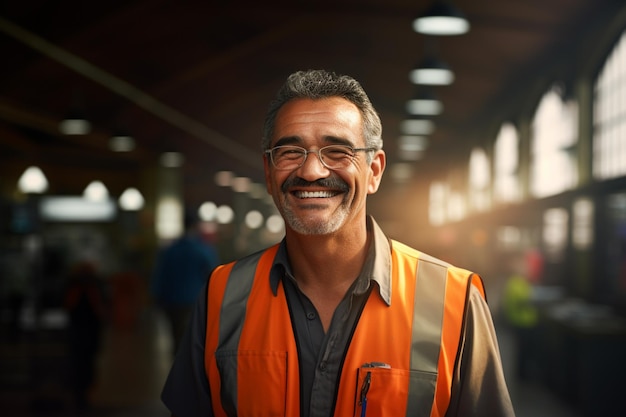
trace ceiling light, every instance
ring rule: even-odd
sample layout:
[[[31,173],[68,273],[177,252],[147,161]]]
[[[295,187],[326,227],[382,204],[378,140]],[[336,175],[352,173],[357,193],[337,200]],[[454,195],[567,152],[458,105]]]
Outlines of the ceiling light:
[[[119,198],[118,202],[122,210],[131,211],[136,211],[142,209],[144,205],[144,198],[140,192],[136,188],[130,187],[123,192]]]
[[[202,203],[198,210],[198,214],[201,220],[205,222],[209,222],[214,220],[216,215],[217,209],[217,205],[211,201],[206,202]]]
[[[423,151],[427,148],[428,144],[428,140],[425,136],[413,135],[406,135],[400,137],[398,141],[398,146],[400,151],[406,151],[410,152],[417,151]]]
[[[85,135],[91,132],[91,125],[89,121],[85,118],[81,111],[73,109],[68,114],[59,124],[59,129],[62,134],[69,135]]]
[[[257,229],[262,226],[264,222],[264,218],[262,214],[262,213],[257,210],[250,210],[245,216],[244,222],[247,227],[253,230]]]
[[[451,1],[441,0],[436,0],[425,12],[413,21],[413,29],[418,33],[430,35],[459,35],[468,32],[470,26],[468,21],[460,11],[453,5]]]
[[[72,95],[72,100],[65,118],[59,123],[59,129],[62,134],[69,135],[85,135],[91,132],[91,124],[85,116],[83,94],[79,91],[74,91]]]
[[[66,135],[84,135],[88,134],[91,130],[91,126],[90,122],[83,118],[73,117],[62,120],[59,126],[60,132]]]
[[[443,110],[443,106],[441,102],[435,99],[412,99],[407,102],[406,109],[408,113],[414,115],[418,115],[433,116],[441,114]]]
[[[108,191],[105,185],[100,181],[95,180],[88,184],[83,193],[83,197],[88,201],[99,202],[104,201],[108,199],[109,195]]]
[[[413,84],[422,85],[450,85],[454,80],[454,74],[450,68],[442,61],[432,58],[427,58],[422,61],[418,67],[410,72],[409,77]]]
[[[227,187],[231,186],[234,177],[234,173],[230,171],[220,171],[215,174],[215,182],[218,186]]]
[[[110,138],[109,143],[109,147],[112,151],[119,152],[127,152],[132,151],[135,147],[135,140],[131,136],[125,135],[115,135]]]
[[[431,134],[434,130],[434,124],[432,120],[426,119],[408,119],[401,122],[401,130],[404,135],[427,135]]]
[[[283,218],[279,215],[277,214],[273,214],[268,217],[266,221],[266,229],[271,233],[282,233],[284,230],[284,222]]]
[[[222,224],[229,224],[233,221],[235,216],[233,210],[230,206],[226,205],[222,205],[217,208],[216,215],[216,219],[217,223]]]
[[[406,110],[408,114],[415,115],[433,116],[441,114],[443,107],[442,103],[429,91],[421,90],[417,95],[406,103]]]
[[[234,178],[233,178],[231,183],[231,187],[235,192],[244,193],[248,192],[251,188],[251,182],[250,178],[246,177],[236,177]]]
[[[177,168],[183,165],[184,157],[181,153],[177,152],[164,152],[161,156],[160,161],[162,166],[168,168]]]
[[[20,177],[18,181],[18,188],[21,192],[25,193],[29,193],[38,194],[45,192],[48,188],[48,181],[44,174],[40,168],[36,166],[29,166]]]

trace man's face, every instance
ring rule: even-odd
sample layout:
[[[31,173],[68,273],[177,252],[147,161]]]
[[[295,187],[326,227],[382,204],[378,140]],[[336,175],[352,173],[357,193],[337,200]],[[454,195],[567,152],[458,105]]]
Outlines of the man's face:
[[[372,162],[368,164],[366,152],[358,152],[345,169],[329,169],[322,164],[316,153],[308,154],[303,165],[292,170],[277,170],[272,164],[268,155],[265,159],[265,173],[267,190],[272,196],[288,227],[299,234],[328,234],[336,232],[346,225],[357,225],[363,227],[366,210],[366,196],[377,191],[385,165],[385,153],[381,150],[372,152]],[[317,150],[325,146],[341,144],[357,148],[365,147],[362,131],[362,122],[361,115],[356,106],[347,100],[337,97],[318,100],[300,99],[290,101],[281,108],[277,116],[271,146],[295,145],[309,150]]]

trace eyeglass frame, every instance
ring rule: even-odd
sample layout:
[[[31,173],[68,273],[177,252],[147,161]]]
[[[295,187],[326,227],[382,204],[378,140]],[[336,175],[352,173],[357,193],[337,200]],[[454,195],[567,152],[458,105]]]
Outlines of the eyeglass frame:
[[[273,167],[278,170],[294,170],[303,166],[307,159],[309,153],[317,154],[319,161],[325,168],[333,170],[342,169],[341,167],[334,168],[327,165],[321,155],[325,148],[340,147],[348,149],[352,152],[351,159],[355,158],[358,152],[373,152],[379,150],[377,147],[371,147],[355,148],[349,145],[339,144],[333,144],[324,146],[316,150],[309,150],[297,145],[282,145],[273,147],[264,151],[264,154],[269,155],[269,158]],[[301,162],[297,166],[286,168],[279,168],[275,163],[273,154],[275,150],[282,148],[296,148],[302,151],[303,157]]]

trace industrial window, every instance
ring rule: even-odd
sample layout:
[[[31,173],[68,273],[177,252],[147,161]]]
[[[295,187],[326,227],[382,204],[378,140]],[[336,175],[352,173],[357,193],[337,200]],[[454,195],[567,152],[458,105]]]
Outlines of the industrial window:
[[[567,226],[569,217],[568,212],[562,208],[551,208],[544,211],[543,218],[542,239],[546,254],[548,259],[554,262],[558,262],[562,261],[568,241],[568,226]]]
[[[578,250],[587,250],[591,248],[594,242],[594,213],[595,207],[594,202],[591,198],[583,197],[578,199],[573,203],[572,218],[572,243],[574,248]]]
[[[530,182],[532,195],[539,198],[557,194],[574,187],[578,181],[577,161],[575,152],[577,141],[578,107],[575,101],[563,101],[559,89],[555,87],[547,91],[541,99],[533,119],[531,142],[531,161]]]
[[[469,194],[468,198],[471,209],[475,212],[485,212],[490,206],[490,197],[489,193],[490,187],[490,174],[489,161],[484,149],[474,148],[470,154],[469,169]]]
[[[607,226],[605,239],[606,241],[606,247],[611,249],[604,251],[601,255],[601,261],[605,266],[607,273],[607,289],[609,297],[613,299],[619,299],[620,304],[626,302],[626,234],[623,232],[626,231],[626,193],[622,193],[611,194],[607,196],[605,202],[605,207],[602,214]]]
[[[511,123],[504,123],[501,127],[495,141],[494,150],[494,201],[504,203],[516,202],[520,200],[519,169],[519,137],[516,129]]]
[[[467,210],[463,193],[454,190],[446,183],[438,181],[431,183],[429,193],[429,220],[432,225],[436,226],[451,222],[462,220],[466,215]]]
[[[593,155],[593,174],[595,178],[600,180],[618,177],[626,175],[626,32],[624,32],[612,51],[609,55],[595,82]]]
[[[449,221],[459,221],[465,218],[467,214],[466,200],[463,193],[459,191],[452,190],[448,190],[447,203],[447,216]]]
[[[447,186],[441,182],[434,182],[430,184],[429,199],[429,220],[432,225],[442,225],[447,221],[446,210]]]

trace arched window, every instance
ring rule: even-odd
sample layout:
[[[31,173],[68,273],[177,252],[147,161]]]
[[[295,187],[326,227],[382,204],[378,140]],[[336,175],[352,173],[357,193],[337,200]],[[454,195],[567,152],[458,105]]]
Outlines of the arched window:
[[[469,169],[469,193],[468,200],[472,211],[479,212],[486,211],[490,206],[490,197],[489,193],[490,181],[490,174],[489,161],[484,149],[474,148],[470,154]]]
[[[560,208],[550,208],[545,211],[543,215],[543,219],[542,238],[547,257],[552,261],[560,261],[564,255],[568,240],[568,227],[567,225],[569,216],[567,210]]]
[[[531,193],[536,197],[544,197],[556,194],[572,188],[576,185],[578,178],[577,164],[575,151],[577,142],[578,106],[574,101],[563,102],[560,92],[555,87],[544,94],[537,108],[532,125],[531,148],[531,164],[530,179]]]
[[[593,158],[593,172],[594,178],[602,180],[626,175],[626,31],[617,43],[607,59],[595,82],[594,113]]]
[[[430,184],[429,195],[429,220],[432,225],[436,226],[451,222],[462,220],[466,215],[467,210],[465,198],[463,193],[456,191],[447,183],[436,181]]]
[[[429,193],[429,220],[432,225],[443,225],[447,220],[446,199],[447,201],[448,188],[443,182],[435,182],[431,183]]]
[[[495,142],[494,149],[494,201],[505,203],[519,201],[521,195],[518,172],[519,172],[519,137],[516,129],[511,123],[504,123],[501,127]]]
[[[582,197],[574,201],[572,211],[572,243],[574,248],[580,250],[587,250],[594,244],[594,226],[593,219],[595,207],[593,199],[586,197]]]

